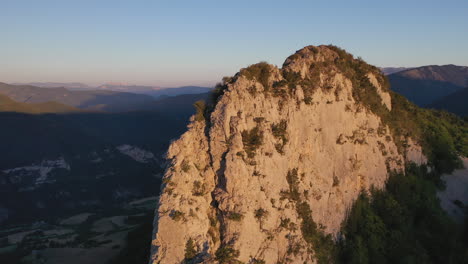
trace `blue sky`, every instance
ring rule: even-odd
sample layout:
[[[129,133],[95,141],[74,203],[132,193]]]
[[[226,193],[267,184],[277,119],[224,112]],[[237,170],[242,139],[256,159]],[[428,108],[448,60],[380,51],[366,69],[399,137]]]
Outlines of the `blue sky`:
[[[223,1],[193,0],[149,1],[135,0],[121,1],[91,0],[0,0],[0,82],[21,82],[44,81],[69,82],[74,81],[95,84],[111,81],[146,85],[175,86],[192,84],[197,85],[212,85],[224,76],[235,74],[240,68],[261,61],[266,61],[280,66],[288,55],[306,45],[335,44],[377,66],[417,66],[431,64],[447,64],[468,65],[468,1],[439,0],[349,1],[252,0]]]

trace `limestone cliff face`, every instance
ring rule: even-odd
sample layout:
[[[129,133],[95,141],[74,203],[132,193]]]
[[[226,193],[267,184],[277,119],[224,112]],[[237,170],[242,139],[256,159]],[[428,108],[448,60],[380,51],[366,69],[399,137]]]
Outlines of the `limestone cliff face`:
[[[164,176],[164,183],[154,224],[155,228],[152,245],[151,263],[182,263],[188,259],[194,263],[212,263],[240,261],[244,263],[310,263],[315,261],[314,247],[300,229],[305,216],[298,213],[298,206],[306,206],[311,209],[311,218],[323,232],[336,237],[348,210],[360,192],[371,187],[382,188],[391,170],[401,170],[409,159],[424,164],[425,159],[418,144],[407,138],[403,148],[397,147],[396,137],[378,115],[359,101],[356,84],[363,83],[370,85],[365,92],[376,96],[379,108],[390,112],[392,107],[391,97],[379,71],[370,66],[356,78],[345,71],[346,60],[356,61],[333,47],[325,46],[308,46],[286,60],[282,69],[262,63],[242,70],[236,76],[225,80],[221,95],[211,111],[206,112],[206,121],[196,121],[194,116],[187,132],[170,146],[168,153],[170,164]]]

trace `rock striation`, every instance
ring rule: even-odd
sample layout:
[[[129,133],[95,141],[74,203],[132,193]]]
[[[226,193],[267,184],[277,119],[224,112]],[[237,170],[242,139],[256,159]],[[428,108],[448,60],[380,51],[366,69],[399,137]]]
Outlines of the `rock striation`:
[[[199,107],[199,113],[193,117],[187,132],[170,146],[167,155],[170,164],[166,171],[155,219],[150,263],[295,263],[314,263],[319,254],[314,234],[338,238],[341,225],[349,209],[362,190],[382,188],[391,171],[401,171],[409,160],[419,163],[427,162],[418,143],[407,136],[396,134],[384,116],[392,116],[392,96],[385,78],[378,69],[334,46],[307,46],[289,57],[281,68],[265,63],[259,63],[243,69],[233,77],[227,78],[218,86],[213,104]],[[311,234],[308,226],[316,232]]]

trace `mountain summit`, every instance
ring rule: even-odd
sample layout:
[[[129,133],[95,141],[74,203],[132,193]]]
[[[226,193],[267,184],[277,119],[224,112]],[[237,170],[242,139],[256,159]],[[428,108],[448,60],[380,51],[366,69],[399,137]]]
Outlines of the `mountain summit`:
[[[390,91],[387,80],[380,70],[334,46],[325,46],[307,46],[286,59],[281,69],[263,62],[241,69],[234,77],[225,77],[215,90],[212,102],[195,104],[199,112],[193,116],[187,132],[171,145],[167,154],[170,164],[165,173],[163,186],[155,219],[152,247],[151,263],[181,263],[186,260],[195,263],[287,263],[308,263],[327,258],[326,250],[340,235],[340,227],[355,200],[363,190],[382,189],[391,172],[402,171],[409,162],[427,164],[431,149],[426,148],[424,136],[411,116],[416,108],[406,100]]]

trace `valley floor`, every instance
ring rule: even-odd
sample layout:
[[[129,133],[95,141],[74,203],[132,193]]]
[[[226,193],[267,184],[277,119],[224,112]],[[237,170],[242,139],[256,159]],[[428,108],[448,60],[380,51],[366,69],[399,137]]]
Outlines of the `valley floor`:
[[[127,244],[129,234],[143,224],[152,223],[153,213],[156,203],[156,197],[148,197],[127,203],[121,210],[114,210],[110,212],[85,212],[62,219],[58,219],[55,223],[37,222],[31,225],[13,226],[0,229],[0,263],[38,263],[51,264],[68,263],[73,264],[90,263],[111,263],[124,251]]]

